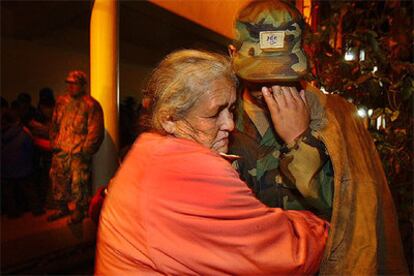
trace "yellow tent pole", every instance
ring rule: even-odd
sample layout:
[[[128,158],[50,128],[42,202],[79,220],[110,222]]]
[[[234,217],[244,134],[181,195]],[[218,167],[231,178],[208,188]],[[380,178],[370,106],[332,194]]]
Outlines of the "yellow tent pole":
[[[118,4],[117,0],[95,0],[94,3],[90,23],[90,65],[91,95],[101,104],[104,113],[105,133],[105,138],[98,152],[95,154],[93,162],[92,187],[94,192],[100,186],[108,184],[110,179],[112,178],[118,166],[119,137],[118,130],[118,107],[119,97],[118,74]]]

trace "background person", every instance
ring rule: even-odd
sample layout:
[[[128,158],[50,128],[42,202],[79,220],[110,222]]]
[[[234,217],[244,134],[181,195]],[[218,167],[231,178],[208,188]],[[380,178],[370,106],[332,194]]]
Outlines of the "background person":
[[[12,102],[11,107],[2,114],[1,119],[1,175],[2,203],[4,210],[8,217],[13,218],[20,217],[26,210],[30,210],[36,216],[40,215],[44,213],[39,197],[34,184],[34,147],[32,137],[30,131],[22,124],[20,116],[20,104],[17,100]]]
[[[194,50],[181,50],[168,55],[153,72],[146,91],[153,101],[151,132],[141,134],[127,155],[109,186],[100,219],[97,244],[95,274],[100,275],[148,274],[185,275],[247,275],[310,274],[318,271],[327,233],[327,223],[307,211],[285,211],[266,207],[255,198],[228,161],[221,156],[227,152],[229,134],[234,128],[233,113],[236,97],[236,79],[227,58],[216,54]]]
[[[338,96],[326,95],[302,80],[308,69],[306,56],[302,47],[303,20],[299,12],[287,2],[266,0],[250,2],[240,11],[235,23],[236,37],[234,45],[230,46],[233,66],[243,85],[241,102],[237,110],[236,130],[229,151],[242,157],[235,162],[235,166],[259,199],[267,205],[293,209],[309,209],[326,218],[331,217],[331,229],[320,273],[329,275],[348,274],[403,274],[407,272],[397,225],[397,218],[380,159],[371,138],[362,121],[357,119],[355,106]]]
[[[104,138],[104,131],[103,112],[99,103],[86,92],[87,77],[84,72],[76,70],[69,73],[66,79],[67,87],[67,93],[57,99],[50,128],[50,141],[53,154],[50,175],[53,192],[53,196],[58,206],[58,211],[48,217],[49,222],[65,216],[69,215],[68,203],[73,197],[76,205],[75,210],[68,221],[68,223],[81,223],[85,216],[88,206],[90,185],[91,163],[93,154],[97,152]]]
[[[46,87],[39,90],[39,99],[36,111],[34,116],[32,120],[28,124],[31,131],[34,136],[40,139],[44,139],[49,140],[49,132],[50,124],[52,119],[55,102],[54,93],[52,89]]]
[[[52,153],[49,136],[51,123],[55,104],[55,99],[53,89],[46,87],[39,90],[39,100],[34,118],[29,123],[29,127],[32,134],[35,147],[35,164],[37,188],[43,205],[45,205],[49,208],[53,207],[52,193],[51,193],[49,173],[51,165]]]
[[[24,126],[29,127],[30,122],[34,117],[36,113],[36,109],[32,104],[32,99],[29,93],[24,92],[20,92],[17,97],[17,101],[19,104],[19,115],[21,122]]]

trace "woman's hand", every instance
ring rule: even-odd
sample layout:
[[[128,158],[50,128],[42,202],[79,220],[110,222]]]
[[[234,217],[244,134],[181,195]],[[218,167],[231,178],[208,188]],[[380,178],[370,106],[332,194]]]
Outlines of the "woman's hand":
[[[296,87],[289,87],[276,85],[271,88],[263,87],[262,92],[266,103],[270,112],[273,124],[276,131],[283,141],[287,144],[289,144],[302,134],[309,126],[310,118],[310,114],[308,105],[306,101],[304,89],[298,93]]]

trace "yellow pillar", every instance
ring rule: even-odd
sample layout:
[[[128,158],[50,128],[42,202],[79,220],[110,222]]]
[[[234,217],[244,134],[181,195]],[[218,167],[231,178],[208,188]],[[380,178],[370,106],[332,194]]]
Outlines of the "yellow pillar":
[[[99,150],[94,156],[92,181],[93,193],[100,186],[108,184],[118,167],[118,154],[119,148],[118,125],[118,103],[119,99],[118,84],[118,5],[117,0],[95,0],[94,3],[90,23],[90,65],[91,95],[101,104],[104,113],[105,133],[105,138]]]

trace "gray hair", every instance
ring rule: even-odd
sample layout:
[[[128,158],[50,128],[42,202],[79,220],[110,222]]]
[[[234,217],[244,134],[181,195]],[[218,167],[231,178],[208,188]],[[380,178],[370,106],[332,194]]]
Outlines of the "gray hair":
[[[203,93],[208,90],[212,82],[218,79],[226,79],[236,88],[238,83],[228,58],[220,54],[204,51],[187,49],[173,52],[165,57],[154,70],[149,80],[145,91],[145,95],[152,99],[150,126],[152,130],[165,134],[162,124],[166,119],[177,120],[184,119],[188,112],[195,104]]]

